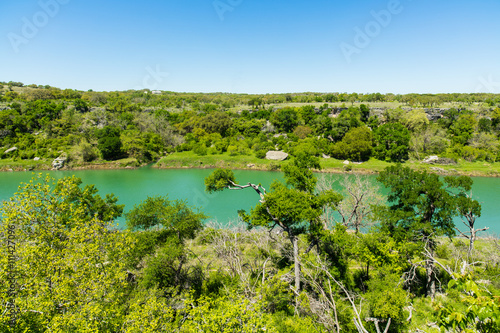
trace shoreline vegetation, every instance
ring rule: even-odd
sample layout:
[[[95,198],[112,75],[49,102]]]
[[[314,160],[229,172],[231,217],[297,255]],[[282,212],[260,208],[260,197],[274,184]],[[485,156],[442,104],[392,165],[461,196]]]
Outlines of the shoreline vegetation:
[[[82,91],[11,81],[0,83],[0,171],[51,170],[54,164],[58,170],[135,168],[148,165],[158,168],[220,168],[278,171],[301,153],[320,159],[321,172],[379,173],[388,166],[400,163],[419,171],[425,170],[442,175],[500,177],[500,94],[483,93],[439,94],[321,93],[312,92],[275,94],[185,93],[167,91],[135,90],[107,92]],[[279,151],[288,154],[288,159],[280,162],[266,160],[269,151]],[[430,157],[435,158],[435,164],[421,163]]]
[[[276,161],[258,158],[254,156],[231,156],[227,153],[216,155],[199,156],[189,151],[187,152],[176,152],[163,157],[153,163],[140,163],[136,158],[129,158],[113,161],[98,161],[87,163],[76,163],[70,162],[59,171],[80,170],[127,169],[135,169],[150,165],[154,168],[163,169],[206,169],[225,168],[243,170],[270,171],[280,171],[283,166],[288,164],[288,160],[282,161]],[[476,162],[459,161],[453,165],[430,164],[411,160],[402,164],[418,171],[426,171],[440,175],[459,175],[475,177],[500,177],[500,163]],[[332,158],[320,158],[321,169],[314,172],[327,173],[344,173],[377,174],[394,163],[377,160],[373,158],[365,162],[348,162]],[[39,171],[48,171],[53,170],[51,160],[29,161],[13,161],[9,159],[0,160],[0,172]]]

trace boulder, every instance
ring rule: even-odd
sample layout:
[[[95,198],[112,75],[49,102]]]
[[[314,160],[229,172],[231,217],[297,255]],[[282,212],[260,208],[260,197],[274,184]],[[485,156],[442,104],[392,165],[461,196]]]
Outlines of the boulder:
[[[266,159],[271,160],[281,161],[285,160],[288,156],[288,154],[284,152],[280,151],[268,151],[266,154]]]
[[[62,168],[67,160],[67,158],[66,154],[62,154],[62,155],[55,159],[52,163],[52,165],[54,170],[58,170]]]
[[[40,157],[36,157],[35,156],[34,161],[39,161],[40,159]]]
[[[436,163],[439,159],[439,157],[435,155],[431,155],[433,156],[430,156],[426,158],[421,162],[425,163]]]
[[[346,160],[342,163],[345,165],[349,165],[351,163],[347,160]]]
[[[11,148],[10,148],[5,151],[4,150],[4,154],[12,152],[18,150],[18,149],[17,147],[13,147]]]

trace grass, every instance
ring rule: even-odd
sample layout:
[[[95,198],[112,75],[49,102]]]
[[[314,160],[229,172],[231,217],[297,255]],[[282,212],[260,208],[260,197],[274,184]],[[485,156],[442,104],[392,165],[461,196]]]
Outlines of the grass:
[[[178,168],[222,168],[243,169],[272,171],[279,170],[282,166],[287,164],[289,160],[281,161],[274,161],[256,158],[253,154],[232,156],[228,153],[200,156],[191,151],[177,152],[161,158],[154,166],[161,169]],[[483,162],[471,162],[460,160],[454,165],[441,165],[425,164],[418,161],[407,161],[404,165],[419,171],[426,171],[445,175],[460,175],[494,177],[500,177],[500,162],[493,163]],[[17,171],[48,170],[52,169],[52,159],[44,158],[38,161],[8,158],[0,160],[0,171]],[[121,160],[111,161],[105,161],[99,160],[87,163],[70,161],[68,165],[70,169],[107,169],[133,167],[137,167],[141,164],[134,158],[126,158]],[[378,173],[394,163],[385,162],[373,158],[368,161],[361,163],[348,163],[352,173],[362,173],[371,174]],[[321,158],[320,162],[323,172],[339,173],[347,171],[343,160]]]
[[[253,155],[239,155],[231,156],[228,152],[215,155],[208,155],[200,156],[191,151],[187,151],[185,152],[177,152],[162,158],[155,166],[159,168],[222,168],[245,169],[268,170],[272,170],[277,166],[288,162],[280,162],[257,158]]]
[[[201,156],[197,155],[191,151],[185,152],[177,152],[162,158],[155,166],[159,168],[223,168],[244,169],[267,170],[276,170],[289,162],[287,161],[272,161],[264,159],[259,159],[253,155],[242,155],[230,156],[227,152],[222,154]],[[462,175],[475,176],[500,177],[500,163],[468,162],[460,159],[456,165],[437,165],[421,163],[420,161],[407,161],[404,165],[416,170],[421,171],[425,170],[443,175]],[[349,163],[352,173],[378,173],[394,163],[386,162],[371,158],[370,160],[362,163]],[[339,160],[331,158],[327,159],[321,158],[320,162],[323,172],[330,172],[337,173],[346,171],[346,166],[343,160]]]
[[[20,171],[43,170],[50,170],[52,167],[51,163],[53,159],[42,159],[38,161],[17,159],[15,160],[12,158],[8,158],[4,159],[0,159],[0,171]]]
[[[0,159],[0,171],[21,171],[44,170],[51,170],[53,158],[43,158],[38,161],[17,159],[10,158],[6,159]],[[134,158],[126,158],[114,161],[104,161],[100,160],[86,163],[71,161],[63,169],[63,170],[69,167],[69,169],[113,169],[139,166],[139,162]]]

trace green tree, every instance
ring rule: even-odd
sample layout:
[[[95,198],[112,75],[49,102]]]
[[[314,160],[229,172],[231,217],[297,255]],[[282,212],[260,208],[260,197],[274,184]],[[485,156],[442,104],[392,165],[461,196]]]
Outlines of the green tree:
[[[48,176],[43,179],[41,175],[22,186],[10,201],[5,201],[1,207],[2,221],[0,228],[0,235],[11,235],[15,246],[15,262],[8,268],[7,246],[2,246],[0,258],[0,280],[5,281],[12,280],[14,294],[7,295],[10,285],[4,283],[0,284],[0,299],[5,300],[12,299],[18,312],[17,321],[14,327],[10,326],[5,302],[0,302],[0,331],[5,332],[98,332],[115,332],[120,329],[124,314],[122,307],[128,289],[126,279],[125,262],[133,245],[133,240],[129,232],[113,232],[112,220],[100,219],[100,215],[105,216],[106,212],[98,211],[92,212],[89,207],[95,208],[87,199],[98,200],[98,194],[91,195],[88,191],[79,189],[77,178],[64,178],[56,181]]]
[[[293,247],[295,284],[296,291],[300,290],[300,272],[298,236],[302,234],[308,234],[316,241],[322,228],[319,218],[325,205],[338,202],[341,197],[337,193],[330,191],[315,194],[316,178],[309,168],[319,168],[319,159],[300,153],[284,170],[287,184],[292,186],[292,188],[287,187],[286,185],[276,181],[272,183],[270,193],[261,186],[250,183],[246,185],[237,185],[232,170],[218,169],[205,179],[206,191],[210,193],[227,189],[239,190],[252,187],[259,195],[261,199],[248,215],[244,210],[238,213],[247,224],[249,228],[258,227],[264,227],[270,230],[278,227],[287,233],[290,242]]]
[[[288,133],[292,132],[299,123],[298,119],[298,115],[295,109],[290,107],[280,109],[273,113],[270,118],[271,123],[277,127],[279,131]]]
[[[186,239],[193,239],[197,232],[203,228],[202,221],[208,217],[195,208],[189,206],[185,200],[177,200],[171,201],[165,196],[155,196],[153,197],[148,197],[139,204],[134,206],[126,215],[126,222],[129,229],[134,230],[146,230],[151,229],[162,230],[177,237],[181,243]]]
[[[341,142],[335,144],[332,149],[332,154],[335,158],[340,159],[347,159],[353,161],[366,161],[370,158],[372,151],[372,132],[368,127],[365,126],[353,128],[346,133]]]
[[[122,157],[122,142],[120,138],[120,130],[115,127],[107,126],[102,129],[97,131],[98,141],[98,148],[101,152],[102,156],[105,160],[114,160],[118,159]]]
[[[465,145],[471,139],[475,129],[477,122],[475,118],[472,115],[466,114],[460,116],[457,121],[453,122],[450,128],[449,127],[449,132],[452,137],[452,142],[456,144]]]
[[[381,208],[376,212],[384,230],[398,239],[406,241],[420,241],[427,255],[432,256],[436,246],[435,237],[443,235],[451,237],[455,234],[453,217],[457,215],[457,205],[463,204],[455,199],[465,195],[466,191],[470,191],[472,181],[470,177],[463,176],[457,177],[445,177],[442,182],[438,175],[425,172],[419,172],[400,165],[388,167],[380,173],[377,179],[389,189],[388,200],[389,206]],[[427,257],[426,262],[426,294],[434,299],[435,291],[435,276],[434,261]]]
[[[410,136],[408,129],[399,123],[387,123],[379,127],[375,133],[374,136],[375,145],[374,152],[375,157],[381,160],[399,162],[403,161],[408,159]]]

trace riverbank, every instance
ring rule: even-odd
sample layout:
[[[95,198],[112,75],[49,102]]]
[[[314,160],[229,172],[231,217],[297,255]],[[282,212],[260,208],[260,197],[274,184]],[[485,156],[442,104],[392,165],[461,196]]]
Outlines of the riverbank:
[[[114,161],[98,161],[87,163],[80,163],[71,161],[63,166],[60,170],[64,171],[71,170],[93,170],[116,169],[127,169],[140,167],[146,164],[141,164],[134,158],[127,158]],[[0,162],[0,172],[29,171],[45,171],[54,170],[52,164],[52,159],[43,159],[38,161],[28,160],[24,160],[2,159]]]
[[[282,161],[272,161],[263,159],[259,159],[254,156],[246,156],[241,155],[231,156],[227,153],[216,155],[211,155],[199,156],[188,150],[188,152],[180,152],[171,154],[159,160],[153,167],[164,169],[201,168],[218,168],[222,167],[234,169],[276,171],[288,163],[288,160]],[[459,160],[457,164],[449,165],[428,164],[417,161],[409,161],[403,164],[421,172],[425,170],[442,175],[463,175],[477,177],[500,177],[500,163],[470,162]],[[382,171],[387,167],[396,164],[374,159],[361,163],[350,163],[348,164],[344,161],[331,158],[320,158],[320,162],[322,169],[318,172],[333,173],[341,173],[348,172],[366,174],[376,174]]]
[[[160,169],[188,169],[195,168],[199,169],[226,168],[241,170],[278,171],[290,161],[274,161],[258,158],[252,155],[231,155],[227,153],[215,155],[197,155],[191,151],[185,152],[176,152],[162,158],[151,166]],[[441,175],[463,175],[475,177],[500,177],[500,163],[470,162],[459,160],[457,164],[449,165],[428,164],[417,161],[407,161],[404,165],[416,170],[432,172]],[[319,158],[322,169],[316,171],[327,173],[341,173],[348,172],[364,174],[376,174],[388,167],[395,164],[374,159],[361,163],[349,163],[331,158]],[[114,161],[99,161],[88,163],[79,163],[71,161],[61,170],[85,170],[118,169],[128,169],[144,166],[133,157]],[[52,170],[51,160],[42,160],[41,161],[2,159],[0,163],[0,171],[43,171]]]

